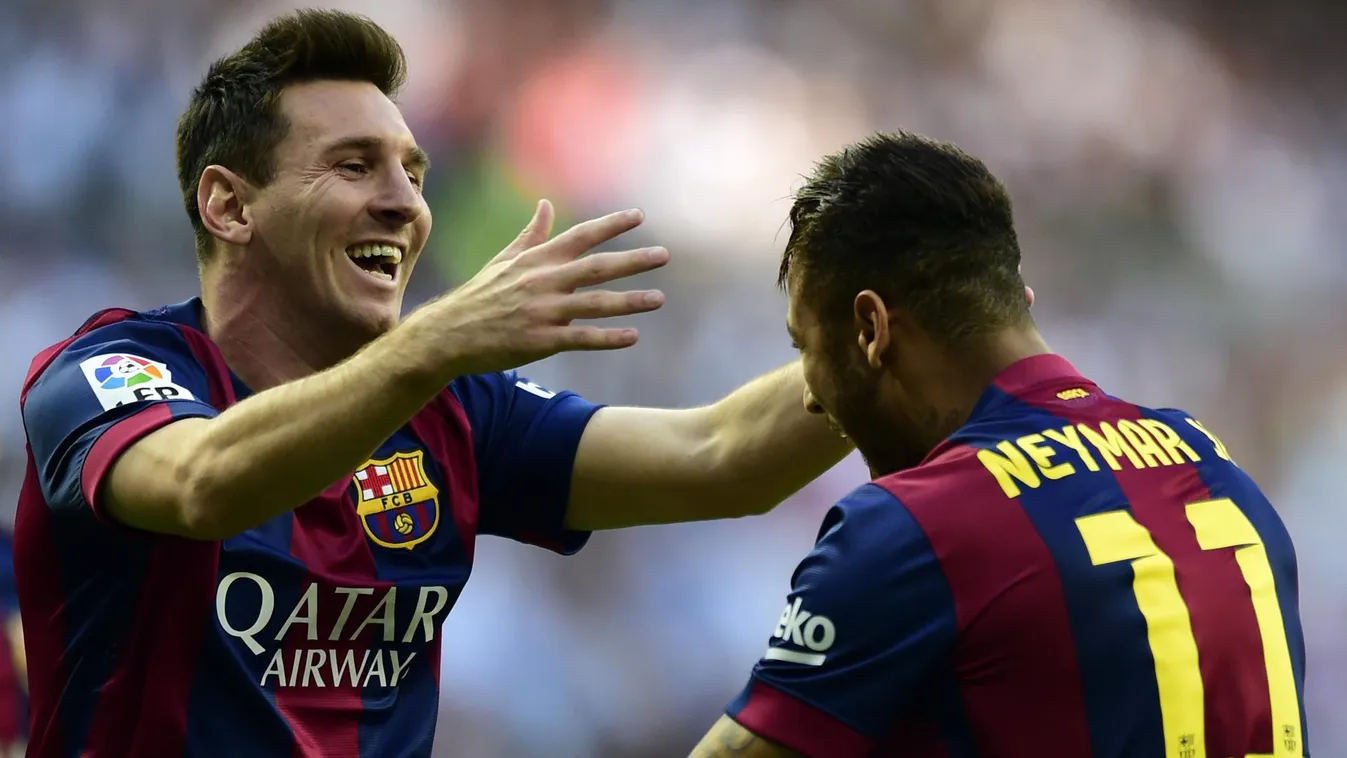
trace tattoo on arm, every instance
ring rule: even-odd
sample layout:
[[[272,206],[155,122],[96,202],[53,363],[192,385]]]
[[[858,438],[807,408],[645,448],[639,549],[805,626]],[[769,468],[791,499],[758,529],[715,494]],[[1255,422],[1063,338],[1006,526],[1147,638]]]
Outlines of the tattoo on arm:
[[[800,758],[798,754],[758,736],[738,724],[727,716],[722,716],[693,751],[688,758]]]

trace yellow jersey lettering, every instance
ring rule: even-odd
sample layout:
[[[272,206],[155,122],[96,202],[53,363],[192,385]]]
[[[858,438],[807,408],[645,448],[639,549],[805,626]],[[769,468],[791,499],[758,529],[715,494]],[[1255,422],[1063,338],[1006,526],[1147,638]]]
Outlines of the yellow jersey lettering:
[[[1043,431],[1043,435],[1048,439],[1058,443],[1074,451],[1080,458],[1082,462],[1089,471],[1096,472],[1101,468],[1088,448],[1081,439],[1080,434],[1074,426],[1066,426],[1059,430],[1049,429]]]
[[[1060,479],[1075,473],[1075,468],[1068,462],[1053,464],[1050,460],[1057,451],[1045,445],[1045,437],[1040,434],[1030,434],[1019,438],[1015,443],[1027,453],[1037,467],[1044,478],[1051,480]]]
[[[1020,484],[1036,490],[1041,484],[1041,480],[1036,470],[1019,450],[1008,441],[1003,440],[996,446],[1000,453],[990,449],[979,449],[977,458],[995,478],[1008,498],[1016,498],[1021,494]]]
[[[1200,457],[1172,428],[1160,421],[1151,419],[1142,419],[1137,422],[1144,428],[1151,433],[1159,445],[1166,450],[1175,463],[1184,463],[1186,458],[1188,462],[1200,462]]]
[[[1207,437],[1212,444],[1215,452],[1220,458],[1229,462],[1234,463],[1225,445],[1213,434],[1209,431],[1199,422],[1192,418],[1186,418],[1187,423],[1196,429],[1206,437]]]
[[[1092,444],[1112,470],[1122,470],[1118,458],[1124,455],[1135,468],[1142,468],[1141,461],[1128,443],[1111,424],[1106,421],[1099,424],[1099,432],[1085,424],[1078,424],[1077,428],[1083,437]]]
[[[1171,465],[1171,460],[1157,444],[1148,432],[1134,421],[1128,419],[1118,420],[1117,428],[1141,457],[1147,468],[1152,468],[1158,465],[1165,466]]]

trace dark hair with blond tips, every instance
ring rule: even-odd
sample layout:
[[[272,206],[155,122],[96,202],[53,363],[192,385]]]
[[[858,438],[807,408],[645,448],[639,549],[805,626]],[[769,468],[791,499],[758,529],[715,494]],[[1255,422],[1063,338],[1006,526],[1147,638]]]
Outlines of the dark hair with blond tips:
[[[391,35],[365,16],[330,10],[303,10],[272,20],[242,48],[212,64],[178,122],[176,148],[177,172],[184,203],[195,233],[198,258],[204,261],[209,253],[211,237],[204,226],[197,205],[197,185],[204,170],[211,165],[223,165],[253,183],[264,186],[275,178],[275,149],[288,133],[289,125],[278,105],[283,90],[290,85],[323,80],[370,82],[392,98],[406,81],[406,63],[403,49]]]

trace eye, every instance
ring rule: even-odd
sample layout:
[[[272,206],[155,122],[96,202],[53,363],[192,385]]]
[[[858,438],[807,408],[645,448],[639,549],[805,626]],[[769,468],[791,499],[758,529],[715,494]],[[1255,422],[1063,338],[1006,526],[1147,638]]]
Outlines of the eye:
[[[363,175],[368,173],[369,169],[367,165],[361,161],[346,161],[338,164],[338,168],[345,172],[357,175]]]
[[[420,188],[423,186],[424,181],[423,177],[414,172],[408,171],[407,174],[408,178],[415,187]]]

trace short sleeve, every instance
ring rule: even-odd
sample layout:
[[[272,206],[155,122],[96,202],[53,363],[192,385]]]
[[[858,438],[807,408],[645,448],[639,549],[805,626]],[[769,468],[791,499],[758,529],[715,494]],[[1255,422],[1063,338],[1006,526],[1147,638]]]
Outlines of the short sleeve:
[[[571,392],[553,392],[510,372],[460,378],[450,387],[464,408],[473,432],[480,493],[479,533],[506,537],[568,555],[578,552],[588,539],[589,533],[564,529],[575,458],[581,436],[591,417],[600,407]]]
[[[726,712],[752,732],[808,756],[843,758],[866,756],[886,737],[905,707],[953,650],[956,629],[953,601],[938,560],[914,519],[890,493],[869,483],[848,495],[828,512],[814,548],[794,572],[791,590],[763,657],[755,666],[748,684]]]
[[[118,457],[135,442],[159,428],[182,418],[217,416],[217,410],[209,404],[209,385],[205,372],[176,326],[164,323],[128,320],[101,327],[75,340],[48,365],[28,391],[22,405],[23,420],[43,496],[53,511],[90,509],[103,518],[97,496],[102,480]]]

